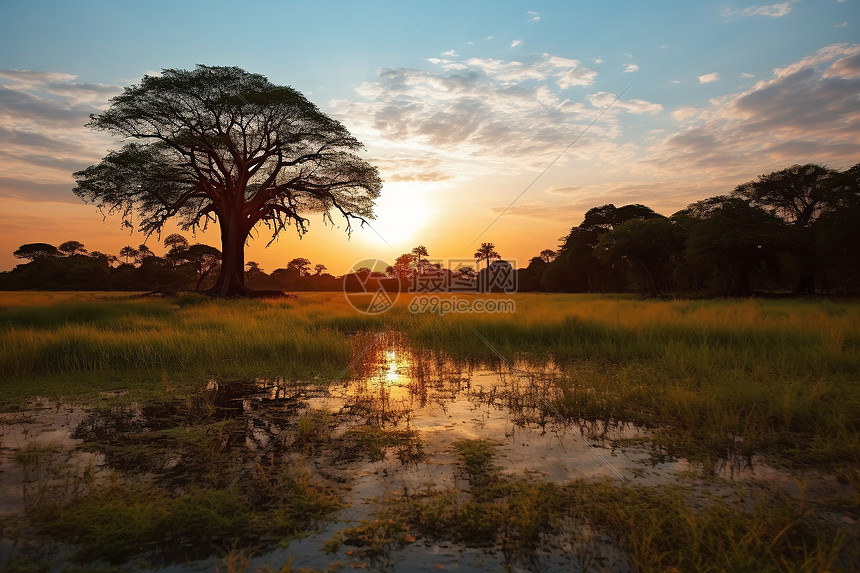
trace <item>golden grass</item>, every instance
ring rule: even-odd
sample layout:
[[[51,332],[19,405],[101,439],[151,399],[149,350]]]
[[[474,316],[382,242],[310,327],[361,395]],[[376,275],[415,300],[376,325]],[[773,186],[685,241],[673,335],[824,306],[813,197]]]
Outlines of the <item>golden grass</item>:
[[[817,298],[772,300],[641,300],[628,296],[545,294],[481,295],[516,302],[516,313],[412,314],[408,308],[417,295],[402,294],[391,311],[374,317],[357,312],[341,293],[303,293],[291,300],[217,300],[191,295],[158,299],[108,293],[0,293],[0,400],[35,394],[76,396],[121,386],[155,393],[198,386],[211,378],[279,378],[327,381],[344,370],[358,350],[354,334],[366,331],[402,331],[417,347],[433,349],[470,361],[553,360],[562,366],[555,403],[565,415],[575,419],[620,419],[662,428],[666,444],[686,454],[697,444],[712,452],[740,442],[746,451],[784,443],[792,450],[800,435],[805,446],[791,455],[812,460],[834,458],[860,462],[860,303]]]

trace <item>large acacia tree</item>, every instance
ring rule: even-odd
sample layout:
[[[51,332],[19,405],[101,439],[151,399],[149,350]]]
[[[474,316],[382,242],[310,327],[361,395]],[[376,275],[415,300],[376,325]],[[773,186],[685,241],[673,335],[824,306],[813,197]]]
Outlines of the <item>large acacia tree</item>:
[[[244,296],[252,293],[244,284],[244,245],[256,227],[266,225],[275,241],[280,232],[292,226],[301,234],[308,232],[308,214],[319,213],[326,222],[333,223],[332,214],[341,213],[349,233],[352,222],[373,218],[372,206],[382,187],[377,169],[358,155],[363,147],[342,124],[327,116],[295,89],[270,83],[265,77],[234,67],[199,66],[194,71],[167,69],[159,76],[144,76],[140,84],[126,88],[103,113],[92,115],[88,127],[116,134],[127,141],[119,151],[111,151],[98,163],[74,174],[77,184],[74,193],[109,213],[120,213],[126,225],[135,225],[147,235],[159,231],[169,219],[176,217],[184,230],[217,222],[221,230],[222,262],[219,278],[211,293],[223,296]]]
[[[799,266],[799,275],[796,293],[815,293],[815,277],[819,266],[815,252],[817,223],[821,216],[838,208],[841,197],[844,193],[841,176],[838,171],[814,164],[792,166],[769,174],[759,176],[757,180],[750,181],[737,186],[732,195],[748,200],[752,206],[758,207],[782,219],[788,227],[786,231],[790,239],[790,248]]]

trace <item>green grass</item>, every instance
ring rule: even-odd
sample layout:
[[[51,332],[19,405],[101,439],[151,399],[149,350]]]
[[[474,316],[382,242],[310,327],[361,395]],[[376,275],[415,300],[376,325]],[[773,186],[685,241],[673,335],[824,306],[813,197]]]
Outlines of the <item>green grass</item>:
[[[764,455],[770,464],[816,468],[860,488],[860,301],[813,298],[786,300],[645,301],[623,296],[512,294],[517,314],[412,315],[405,294],[390,312],[375,317],[357,313],[339,293],[308,293],[289,301],[219,300],[185,296],[157,299],[114,294],[62,293],[0,293],[0,408],[21,409],[23,398],[36,395],[101,403],[99,390],[128,389],[122,400],[165,409],[166,424],[117,443],[105,439],[92,446],[125,474],[100,482],[91,469],[64,468],[58,448],[35,446],[16,452],[15,459],[25,472],[26,524],[39,534],[79,544],[79,559],[102,555],[118,562],[158,545],[184,558],[191,545],[214,551],[248,550],[251,538],[273,541],[301,534],[341,505],[331,488],[314,480],[311,460],[331,468],[360,460],[376,461],[393,453],[404,462],[421,459],[421,435],[362,425],[335,436],[335,414],[311,409],[297,421],[285,457],[267,456],[232,490],[223,487],[246,464],[225,447],[242,422],[222,419],[204,389],[207,381],[278,379],[326,382],[345,372],[361,370],[373,361],[362,351],[382,333],[398,332],[419,351],[473,364],[533,364],[553,366],[558,375],[535,381],[554,413],[568,420],[626,422],[648,427],[648,441],[658,453],[689,458],[708,471],[726,457]],[[824,570],[838,566],[847,550],[845,540],[804,503],[770,492],[723,484],[730,495],[717,497],[685,484],[659,489],[613,483],[574,482],[562,486],[503,475],[493,441],[467,440],[453,444],[463,491],[428,491],[389,506],[376,522],[357,524],[331,543],[357,547],[369,557],[423,536],[501,550],[509,566],[531,558],[544,536],[565,530],[586,566],[600,548],[599,536],[611,538],[639,570]],[[191,473],[146,466],[167,450],[179,455]],[[834,504],[833,511],[856,511],[856,496]],[[146,468],[147,477],[139,480],[134,468]]]
[[[469,362],[516,361],[556,362],[563,371],[555,387],[547,390],[559,412],[572,419],[628,421],[656,429],[655,443],[671,452],[710,464],[730,450],[740,455],[777,450],[798,463],[860,465],[860,302],[822,299],[772,300],[645,301],[623,296],[521,294],[492,296],[516,301],[516,314],[410,314],[410,295],[402,295],[395,309],[378,316],[359,314],[338,293],[308,293],[290,301],[218,300],[187,296],[161,299],[79,293],[0,293],[0,403],[31,395],[94,397],[99,390],[132,389],[129,399],[187,392],[210,379],[275,378],[327,381],[342,373],[367,341],[354,333],[400,331],[418,348],[436,350]]]
[[[845,547],[846,539],[834,526],[823,523],[803,501],[763,491],[751,494],[738,486],[726,485],[728,493],[720,496],[683,484],[667,487],[630,486],[609,480],[600,482],[574,481],[562,486],[499,474],[493,444],[483,440],[465,440],[454,445],[459,467],[467,474],[471,489],[466,497],[454,490],[430,491],[409,497],[390,500],[376,521],[360,527],[361,537],[350,531],[340,539],[343,543],[358,545],[364,540],[373,540],[377,553],[419,537],[463,543],[468,546],[483,547],[501,552],[509,569],[532,560],[545,535],[563,538],[583,569],[610,567],[607,544],[619,547],[621,556],[639,571],[819,571],[843,569],[860,556],[856,547]]]
[[[211,378],[271,377],[308,378],[331,378],[349,362],[352,351],[347,335],[338,329],[315,324],[310,313],[295,312],[290,303],[270,303],[258,301],[207,301],[181,306],[172,299],[150,300],[112,297],[107,300],[84,300],[46,305],[14,303],[4,299],[7,293],[0,293],[0,371],[4,374],[0,387],[0,400],[30,395],[75,396],[118,387],[164,392],[165,388],[189,388]]]
[[[269,547],[306,532],[316,523],[343,506],[330,488],[312,477],[301,464],[288,463],[256,470],[254,476],[237,488],[207,487],[192,484],[180,489],[116,473],[108,479],[95,479],[91,472],[72,476],[75,471],[56,458],[50,448],[32,447],[16,453],[16,460],[29,471],[24,488],[33,492],[25,497],[27,523],[31,533],[75,545],[74,562],[85,563],[101,560],[115,564],[124,563],[132,556],[157,561],[179,562],[202,558],[237,544]],[[69,478],[59,481],[57,475]]]

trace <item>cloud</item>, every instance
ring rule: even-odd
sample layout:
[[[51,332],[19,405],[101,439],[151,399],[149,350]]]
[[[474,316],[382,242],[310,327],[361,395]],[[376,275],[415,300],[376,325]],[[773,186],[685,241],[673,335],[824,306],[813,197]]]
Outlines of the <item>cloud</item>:
[[[841,58],[837,60],[824,71],[824,77],[839,77],[848,79],[852,79],[860,77],[860,51]]]
[[[545,193],[552,195],[568,196],[580,193],[585,187],[581,185],[566,185],[564,186],[554,186],[547,189]]]
[[[581,220],[583,213],[592,206],[587,200],[580,200],[573,203],[565,203],[560,205],[555,203],[519,202],[511,206],[498,205],[488,208],[491,213],[499,214],[503,213],[507,216],[519,216],[546,222],[569,225],[571,221]]]
[[[659,104],[635,98],[618,101],[592,128],[587,126],[617,97],[609,92],[585,93],[581,90],[595,82],[597,72],[582,65],[579,60],[544,53],[522,61],[485,58],[431,58],[428,69],[381,69],[375,81],[362,84],[356,90],[365,100],[336,100],[329,106],[372,151],[376,157],[389,155],[400,158],[411,155],[434,159],[435,163],[418,167],[397,161],[387,163],[385,179],[414,180],[471,177],[477,173],[498,172],[499,166],[514,170],[544,168],[554,152],[560,152],[588,127],[588,134],[563,156],[562,162],[585,160],[595,162],[599,160],[617,161],[631,152],[612,142],[620,135],[622,118],[626,114],[658,114],[663,108]]]
[[[374,160],[384,180],[394,182],[414,181],[423,182],[435,182],[451,179],[451,175],[443,172],[441,168],[442,164],[441,160],[437,158],[418,158],[407,156],[395,156]]]
[[[690,106],[686,106],[676,110],[671,113],[671,116],[677,121],[681,122],[691,118],[695,117],[699,114],[699,110],[697,108]]]
[[[753,165],[767,165],[762,169],[777,168],[787,164],[813,162],[827,163],[837,168],[849,166],[857,162],[857,150],[860,146],[860,53],[859,45],[835,44],[821,49],[813,55],[774,71],[770,79],[757,82],[751,89],[713,100],[709,106],[697,110],[682,108],[672,113],[674,118],[690,122],[684,130],[665,138],[660,155],[667,163],[698,169],[739,169]]]
[[[516,39],[512,41],[510,47],[513,48],[520,46],[522,44],[522,40]]]
[[[707,74],[698,76],[699,83],[705,84],[720,80],[717,72]]]
[[[637,99],[627,100],[616,100],[617,95],[609,92],[601,92],[587,96],[589,101],[596,108],[607,109],[611,104],[613,108],[623,110],[635,114],[643,114],[641,113],[656,114],[663,110],[663,106],[659,104]]]
[[[585,86],[592,85],[595,79],[598,75],[596,71],[582,67],[573,67],[558,77],[557,84],[560,88],[565,89],[574,86]]]
[[[627,64],[624,70],[624,73],[630,73],[635,72],[639,70],[639,66],[634,63],[630,63],[632,64]]]
[[[729,8],[724,9],[724,15],[728,17],[741,16],[745,17],[754,16],[783,17],[792,11],[791,2],[783,2],[769,5],[751,6],[740,10]]]
[[[741,73],[739,77],[745,79],[747,79],[755,77],[755,75],[754,74],[743,72],[745,73]]]
[[[541,18],[538,12],[534,11],[528,11],[527,13],[529,17],[529,21],[531,21],[536,22],[541,20]]]
[[[844,21],[840,23],[835,25],[834,27],[837,28],[844,28],[848,26],[850,24],[846,21]]]
[[[99,152],[115,143],[108,135],[93,132],[85,127],[90,115],[104,109],[111,97],[121,92],[122,87],[76,82],[76,76],[60,72],[10,70],[0,70],[0,139],[4,143],[0,148],[0,162],[3,166],[3,176],[0,182],[0,195],[38,200],[80,201],[69,192],[73,185],[71,173],[99,160]]]
[[[457,55],[455,50],[453,49],[447,51],[442,53],[441,55],[449,57],[456,57]]]

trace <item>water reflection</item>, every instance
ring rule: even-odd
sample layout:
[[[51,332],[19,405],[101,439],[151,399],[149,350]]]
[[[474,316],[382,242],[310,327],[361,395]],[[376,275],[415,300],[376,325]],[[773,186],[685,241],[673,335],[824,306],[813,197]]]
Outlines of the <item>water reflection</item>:
[[[197,394],[144,405],[107,400],[102,407],[87,410],[58,403],[34,403],[26,414],[3,415],[0,427],[0,513],[21,511],[28,480],[45,478],[26,476],[14,460],[14,453],[32,443],[52,442],[75,463],[100,466],[104,473],[117,472],[131,479],[155,482],[177,496],[196,488],[227,489],[240,476],[239,486],[252,491],[279,467],[306,467],[333,488],[339,488],[349,505],[339,515],[340,524],[374,518],[375,505],[367,502],[409,492],[463,486],[456,470],[452,444],[458,440],[482,438],[499,442],[499,464],[505,473],[562,482],[579,478],[622,477],[638,483],[670,483],[692,466],[684,460],[661,456],[650,447],[648,430],[611,420],[564,420],[553,405],[561,398],[556,382],[562,371],[554,361],[479,364],[455,359],[442,353],[413,347],[398,332],[356,334],[350,369],[340,378],[329,382],[276,379],[209,381]],[[739,464],[728,457],[715,470],[727,477],[753,477],[757,471],[771,481],[786,475],[762,465]],[[302,562],[325,569],[329,557],[318,549],[331,535],[331,527],[324,534],[301,541],[313,549]]]
[[[514,473],[533,472],[561,481],[583,476],[618,475],[617,466],[625,467],[639,462],[628,457],[609,460],[612,439],[642,437],[643,431],[631,426],[605,421],[573,426],[558,417],[553,404],[559,397],[555,380],[560,372],[558,365],[551,360],[541,363],[515,361],[511,370],[506,363],[482,364],[457,360],[442,353],[414,348],[397,332],[358,335],[356,339],[353,369],[350,377],[330,383],[326,397],[310,402],[309,406],[337,412],[342,425],[365,425],[416,432],[425,446],[426,464],[451,465],[450,444],[459,439],[488,438],[500,442],[507,470]]]
[[[212,380],[196,395],[144,405],[106,401],[106,406],[88,410],[60,404],[34,404],[28,416],[17,420],[8,415],[2,420],[3,470],[1,474],[5,509],[21,507],[11,500],[21,479],[11,453],[35,440],[54,442],[69,452],[84,446],[98,454],[97,463],[113,470],[130,471],[173,484],[179,490],[193,484],[223,488],[251,463],[267,464],[314,454],[318,467],[342,467],[360,458],[355,444],[364,438],[355,432],[369,428],[411,436],[408,447],[389,436],[364,457],[370,463],[389,463],[388,474],[417,470],[438,484],[453,480],[451,444],[458,439],[487,438],[499,442],[506,471],[519,474],[530,471],[557,481],[602,476],[657,480],[672,478],[676,472],[691,469],[686,461],[659,457],[648,445],[648,431],[610,420],[574,421],[561,419],[553,406],[560,394],[555,382],[561,370],[551,359],[542,363],[526,362],[483,364],[458,360],[442,353],[413,347],[397,332],[356,334],[351,368],[342,378],[326,383],[276,379],[262,379],[227,382]],[[729,461],[717,466],[717,471],[752,473],[752,466]],[[420,460],[420,467],[399,469],[393,466]],[[327,418],[308,421],[312,412],[327,412]],[[625,447],[614,447],[622,439]]]

